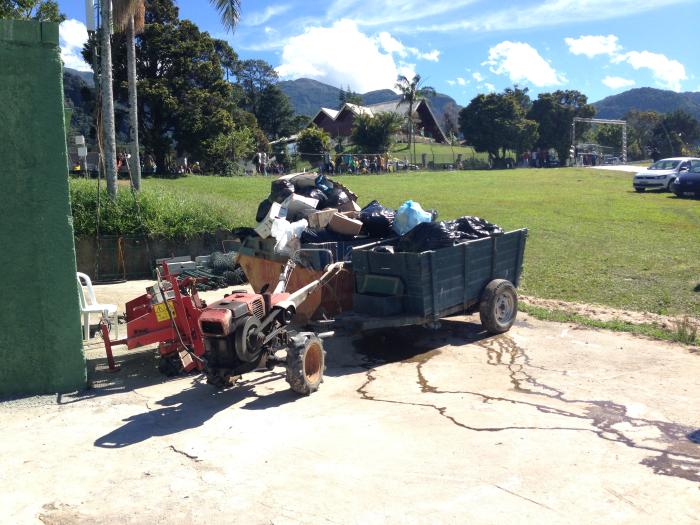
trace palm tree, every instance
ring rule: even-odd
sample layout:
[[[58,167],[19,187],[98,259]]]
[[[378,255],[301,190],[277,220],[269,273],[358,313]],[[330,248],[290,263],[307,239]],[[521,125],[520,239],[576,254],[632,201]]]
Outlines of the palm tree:
[[[121,30],[127,29],[127,62],[129,97],[130,135],[132,146],[131,170],[133,188],[138,191],[141,185],[141,172],[138,130],[137,89],[135,36],[143,32],[145,19],[145,0],[113,0],[115,25]],[[240,18],[240,0],[210,0],[220,14],[222,23],[227,30],[233,31]]]
[[[131,182],[134,190],[139,191],[141,186],[141,170],[138,128],[137,85],[135,39],[136,35],[142,33],[144,29],[145,5],[145,0],[113,0],[115,25],[118,29],[127,31],[126,39],[129,108],[129,121],[131,148]]]
[[[416,74],[410,81],[406,76],[400,74],[394,87],[400,92],[400,98],[397,104],[397,108],[402,104],[407,104],[407,115],[409,126],[409,152],[411,148],[411,143],[413,143],[413,163],[417,162],[416,161],[414,132],[413,111],[418,101],[429,96],[435,96],[436,92],[434,88],[429,86],[424,86],[420,75]]]
[[[116,199],[117,191],[116,146],[112,79],[111,34],[112,4],[111,0],[101,0],[100,6],[101,20],[101,68],[100,87],[102,122],[102,143],[105,175],[108,194],[112,199]]]
[[[219,12],[221,19],[221,21],[227,31],[233,32],[240,18],[240,0],[209,0]]]

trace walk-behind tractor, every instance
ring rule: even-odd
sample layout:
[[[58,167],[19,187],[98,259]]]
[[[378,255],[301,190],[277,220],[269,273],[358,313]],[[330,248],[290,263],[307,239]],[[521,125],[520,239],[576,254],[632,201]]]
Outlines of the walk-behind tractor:
[[[313,332],[295,332],[289,325],[297,309],[316,288],[321,286],[342,269],[343,263],[336,263],[329,266],[321,277],[291,294],[284,292],[291,273],[296,264],[292,257],[286,265],[274,290],[269,294],[265,288],[259,293],[235,292],[205,309],[199,317],[199,323],[204,341],[205,372],[209,383],[220,388],[228,386],[244,373],[264,367],[271,371],[275,366],[286,366],[286,379],[293,391],[307,395],[317,390],[322,381],[325,368],[325,353],[321,340],[326,334],[317,335]],[[286,350],[286,356],[280,357],[276,352]]]
[[[176,278],[168,274],[160,276],[156,285],[148,289],[148,293],[127,303],[127,338],[113,341],[109,340],[108,326],[103,319],[102,329],[110,370],[117,370],[112,357],[112,345],[126,345],[131,349],[158,342],[160,357],[159,369],[169,375],[197,369],[206,373],[208,383],[220,388],[230,386],[244,373],[263,368],[271,370],[276,366],[286,366],[286,379],[293,391],[307,395],[317,390],[322,381],[325,368],[325,353],[321,339],[333,333],[317,335],[313,332],[296,332],[289,326],[297,309],[315,289],[323,285],[342,269],[343,263],[330,264],[320,278],[291,294],[285,292],[291,274],[297,263],[297,257],[291,257],[285,266],[273,291],[268,293],[269,286],[257,293],[237,290],[208,307],[198,296],[194,280],[178,282]],[[286,356],[278,355],[286,349]]]

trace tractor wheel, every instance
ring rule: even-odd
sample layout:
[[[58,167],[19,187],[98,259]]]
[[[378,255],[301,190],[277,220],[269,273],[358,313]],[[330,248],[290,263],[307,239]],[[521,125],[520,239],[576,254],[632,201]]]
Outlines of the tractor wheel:
[[[516,290],[509,280],[498,279],[494,279],[487,285],[482,294],[479,307],[480,318],[483,327],[491,334],[500,334],[508,331],[514,322],[517,314],[518,306],[518,299]]]
[[[318,389],[323,380],[323,374],[325,370],[325,351],[321,340],[316,335],[300,335],[292,339],[292,345],[287,349],[286,370],[286,380],[294,392],[304,395],[309,395]]]

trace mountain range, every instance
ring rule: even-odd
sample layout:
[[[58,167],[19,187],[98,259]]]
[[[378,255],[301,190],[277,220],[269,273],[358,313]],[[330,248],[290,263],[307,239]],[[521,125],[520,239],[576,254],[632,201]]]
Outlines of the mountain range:
[[[664,113],[682,109],[700,121],[700,92],[685,92],[681,93],[653,88],[645,87],[633,89],[607,97],[592,104],[596,109],[596,118],[622,119],[631,109]],[[296,80],[279,82],[279,87],[289,98],[296,114],[313,117],[321,107],[338,108],[341,89],[311,79],[301,78]],[[64,68],[64,90],[66,106],[74,109],[73,124],[86,138],[90,136],[91,120],[91,103],[93,88],[92,73]],[[457,113],[461,107],[448,95],[438,93],[430,102],[438,120],[442,125],[444,113],[448,112],[456,120]],[[367,92],[361,95],[364,104],[368,105],[398,100],[399,96],[393,90],[385,89]],[[122,122],[118,134],[126,136],[126,125]],[[119,112],[124,112],[126,108],[119,107]]]
[[[295,112],[300,115],[305,115],[311,118],[323,107],[334,109],[338,109],[341,89],[318,81],[306,78],[302,78],[294,80],[278,82],[278,86],[289,98]],[[439,122],[442,123],[445,111],[450,109],[458,111],[462,107],[457,105],[454,99],[448,95],[437,93],[436,96],[429,98],[430,104]],[[364,105],[368,105],[399,100],[399,95],[389,89],[383,89],[360,94]]]
[[[646,87],[627,90],[619,94],[607,97],[592,104],[596,109],[596,117],[600,118],[619,119],[624,117],[628,111],[634,109],[642,111],[655,111],[659,113],[667,113],[682,109],[700,121],[700,92],[687,92],[679,93],[672,91]]]

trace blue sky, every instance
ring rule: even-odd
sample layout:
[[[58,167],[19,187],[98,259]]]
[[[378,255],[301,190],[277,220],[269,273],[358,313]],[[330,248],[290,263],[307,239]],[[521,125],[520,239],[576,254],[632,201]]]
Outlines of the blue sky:
[[[242,0],[242,18],[234,34],[225,34],[214,9],[206,0],[178,0],[181,18],[188,18],[217,38],[226,38],[241,58],[261,58],[270,62],[284,79],[307,77],[360,92],[393,87],[397,74],[421,74],[428,84],[465,105],[478,93],[501,90],[516,83],[529,88],[532,94],[559,89],[577,89],[587,94],[591,102],[634,87],[650,86],[677,91],[700,91],[700,61],[697,57],[697,28],[700,21],[700,0],[326,0]],[[76,56],[86,33],[84,0],[59,0],[61,9],[70,19],[61,26],[62,53],[67,66],[88,69]]]

